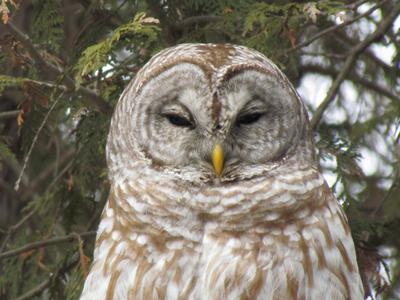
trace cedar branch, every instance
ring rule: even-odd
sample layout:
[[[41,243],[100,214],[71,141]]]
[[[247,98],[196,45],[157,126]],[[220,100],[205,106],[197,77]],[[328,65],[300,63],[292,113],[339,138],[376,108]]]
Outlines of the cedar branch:
[[[26,49],[29,53],[33,60],[37,68],[44,73],[49,74],[52,79],[56,81],[58,77],[61,77],[64,84],[69,91],[75,91],[76,84],[72,78],[64,73],[64,71],[56,67],[49,62],[44,59],[29,37],[15,26],[10,20],[8,23],[3,25]],[[77,89],[77,92],[83,96],[88,105],[93,105],[102,112],[107,113],[111,111],[111,108],[108,103],[106,103],[102,97],[98,95],[93,91],[85,87],[82,86]]]

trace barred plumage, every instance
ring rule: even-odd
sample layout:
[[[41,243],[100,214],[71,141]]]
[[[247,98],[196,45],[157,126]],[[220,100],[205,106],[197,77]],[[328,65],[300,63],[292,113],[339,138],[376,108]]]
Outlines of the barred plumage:
[[[286,78],[273,63],[256,51],[235,45],[183,44],[163,51],[150,60],[124,92],[117,106],[112,122],[107,147],[107,155],[111,185],[110,195],[99,226],[93,264],[80,299],[354,299],[363,299],[363,290],[357,265],[354,246],[345,215],[318,171],[311,134],[305,110],[299,97]],[[220,145],[225,155],[222,159],[225,166],[220,176],[213,167],[214,145]]]

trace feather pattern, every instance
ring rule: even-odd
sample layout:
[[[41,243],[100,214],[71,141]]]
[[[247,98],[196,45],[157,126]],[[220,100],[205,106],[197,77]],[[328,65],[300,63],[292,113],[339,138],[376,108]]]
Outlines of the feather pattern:
[[[111,191],[99,225],[93,263],[85,284],[81,299],[297,299],[363,299],[363,289],[358,269],[353,241],[346,217],[317,168],[314,147],[304,106],[290,83],[274,64],[256,51],[234,45],[183,44],[163,51],[148,62],[121,96],[113,118],[107,148],[107,158],[110,171]],[[171,127],[157,113],[160,106],[170,105],[179,101],[178,112],[188,108],[197,126],[194,130]],[[257,106],[267,101],[268,119],[244,131],[234,122],[243,109],[251,110],[243,98]],[[209,156],[216,141],[222,141],[227,160],[221,178],[213,173]],[[267,95],[261,102],[260,95]]]

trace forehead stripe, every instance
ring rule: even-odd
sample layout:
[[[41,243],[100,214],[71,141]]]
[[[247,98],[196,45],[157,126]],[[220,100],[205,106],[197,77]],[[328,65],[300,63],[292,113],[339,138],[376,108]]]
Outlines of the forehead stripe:
[[[212,118],[214,122],[215,126],[217,126],[219,122],[219,120],[221,109],[221,103],[218,97],[217,92],[214,92],[212,102]]]

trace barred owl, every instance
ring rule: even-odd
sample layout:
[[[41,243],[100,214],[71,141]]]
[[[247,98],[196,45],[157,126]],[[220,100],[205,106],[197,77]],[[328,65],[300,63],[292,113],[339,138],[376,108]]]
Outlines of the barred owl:
[[[209,299],[363,299],[363,288],[358,269],[354,245],[346,217],[318,170],[312,135],[304,106],[295,90],[280,70],[262,54],[242,46],[205,44],[183,44],[164,50],[152,58],[138,73],[122,94],[113,116],[106,149],[111,189],[98,229],[93,262],[80,299]]]

